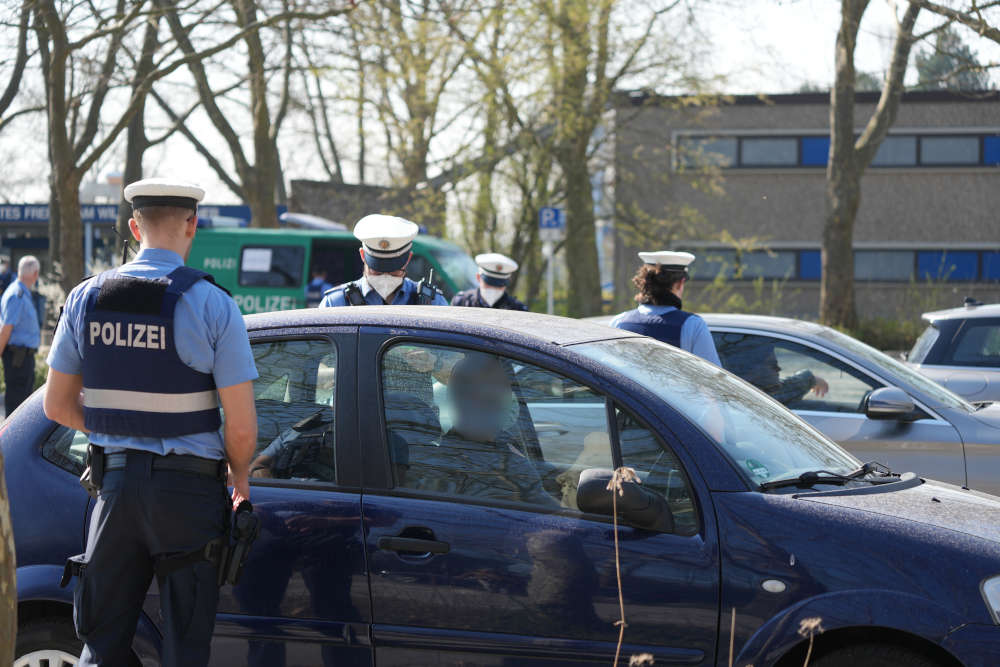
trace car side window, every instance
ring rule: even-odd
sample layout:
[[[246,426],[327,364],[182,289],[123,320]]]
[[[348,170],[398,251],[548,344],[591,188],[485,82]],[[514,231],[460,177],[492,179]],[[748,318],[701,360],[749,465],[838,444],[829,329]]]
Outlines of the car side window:
[[[337,352],[333,342],[322,340],[284,340],[255,342],[252,347],[259,376],[253,383],[258,422],[258,443],[251,466],[251,478],[266,478],[329,482],[336,482],[334,427]]]
[[[89,442],[87,434],[64,426],[58,426],[52,433],[42,446],[42,457],[59,467],[77,476],[82,474],[86,465],[87,449]]]
[[[381,372],[388,443],[397,488],[434,495],[485,502],[498,501],[554,510],[562,508],[576,509],[576,490],[581,470],[588,468],[613,468],[605,398],[560,374],[491,353],[444,346],[403,343],[390,348],[383,354]],[[540,385],[575,399],[558,401],[552,393],[539,395]]]
[[[255,287],[295,287],[302,284],[305,247],[299,246],[277,245],[279,246],[246,246],[242,248],[241,253],[238,280],[240,286]]]
[[[815,349],[783,339],[742,333],[714,332],[713,336],[723,367],[762,390],[791,409],[849,413],[863,413],[863,402],[868,393],[879,386],[875,381],[843,362]]]
[[[616,418],[623,465],[635,470],[643,486],[665,497],[673,518],[675,533],[682,535],[692,535],[697,532],[699,523],[689,480],[674,452],[649,429],[630,413],[616,406]]]
[[[1000,322],[992,321],[978,321],[971,319],[966,321],[960,332],[959,337],[950,352],[950,359],[944,363],[956,365],[988,367],[1000,367]]]

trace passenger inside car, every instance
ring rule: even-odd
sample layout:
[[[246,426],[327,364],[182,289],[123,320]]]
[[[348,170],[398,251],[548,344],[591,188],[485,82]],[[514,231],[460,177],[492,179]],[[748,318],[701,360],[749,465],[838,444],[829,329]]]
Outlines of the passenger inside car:
[[[796,403],[813,391],[818,398],[824,397],[829,390],[828,382],[808,369],[802,369],[791,375],[781,377],[781,370],[773,342],[765,337],[735,336],[723,335],[715,341],[724,368],[764,391],[786,406]]]
[[[398,485],[411,489],[444,494],[533,504],[555,505],[556,501],[544,488],[539,471],[525,453],[522,443],[504,426],[509,420],[513,391],[510,371],[493,354],[469,353],[451,371],[446,389],[451,425],[434,440],[427,437],[434,411],[425,403],[421,405],[417,396],[411,395],[408,406],[398,392],[387,394],[386,401],[390,440],[395,436],[404,439],[408,445],[405,463],[395,446],[393,452]]]

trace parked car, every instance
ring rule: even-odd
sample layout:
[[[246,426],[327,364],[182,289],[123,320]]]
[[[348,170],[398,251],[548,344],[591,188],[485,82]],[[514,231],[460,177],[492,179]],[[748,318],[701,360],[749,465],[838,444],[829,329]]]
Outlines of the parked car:
[[[250,493],[263,528],[238,586],[222,588],[212,656],[213,665],[528,665],[609,664],[616,651],[620,575],[626,618],[624,654],[650,653],[659,665],[801,665],[810,644],[812,667],[1000,665],[1000,500],[975,492],[865,465],[751,385],[709,363],[651,339],[589,323],[529,313],[454,308],[384,307],[300,310],[247,317],[260,377],[255,384],[260,433]],[[79,645],[71,629],[71,590],[59,588],[65,557],[82,551],[91,502],[78,483],[87,438],[44,418],[39,391],[0,427],[17,550],[19,617],[18,664],[70,662]],[[159,665],[158,592],[154,581],[133,643],[137,665]],[[640,482],[624,481],[616,539],[608,483],[618,465],[634,468]]]
[[[980,402],[1000,401],[1000,304],[984,305],[969,299],[964,307],[925,313],[922,318],[929,324],[906,357],[907,361],[916,369],[971,401]]]
[[[906,365],[849,336],[816,323],[766,316],[705,314],[724,367],[768,392],[791,410],[862,460],[880,461],[897,470],[908,470],[953,484],[1000,495],[1000,405],[974,405]],[[825,393],[802,381],[811,377],[819,378],[828,385]]]

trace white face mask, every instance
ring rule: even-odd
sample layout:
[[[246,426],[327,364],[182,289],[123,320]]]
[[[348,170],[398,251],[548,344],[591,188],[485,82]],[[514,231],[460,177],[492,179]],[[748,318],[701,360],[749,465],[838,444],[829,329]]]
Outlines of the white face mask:
[[[404,276],[394,276],[390,274],[380,274],[378,275],[367,275],[366,279],[369,285],[381,296],[384,301],[388,302],[390,296],[403,284]]]
[[[485,285],[480,285],[480,294],[485,302],[492,306],[502,297],[505,292],[505,288]]]

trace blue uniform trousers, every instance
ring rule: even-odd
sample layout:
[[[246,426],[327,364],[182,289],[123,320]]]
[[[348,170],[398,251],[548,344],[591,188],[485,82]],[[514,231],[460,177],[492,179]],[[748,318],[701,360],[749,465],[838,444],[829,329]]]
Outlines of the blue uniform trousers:
[[[4,349],[2,356],[5,391],[4,399],[6,415],[10,415],[20,404],[29,397],[34,388],[35,362],[35,349],[23,348],[19,351],[16,347],[8,344]]]
[[[74,621],[78,635],[85,643],[79,666],[130,664],[130,647],[142,606],[155,573],[156,558],[193,552],[224,533],[230,519],[230,504],[224,479],[190,473],[151,469],[155,454],[133,450],[128,452],[126,469],[106,472],[90,525],[84,566],[74,592]],[[216,566],[206,559],[158,578],[163,638],[162,664],[166,667],[207,665],[219,593]]]

